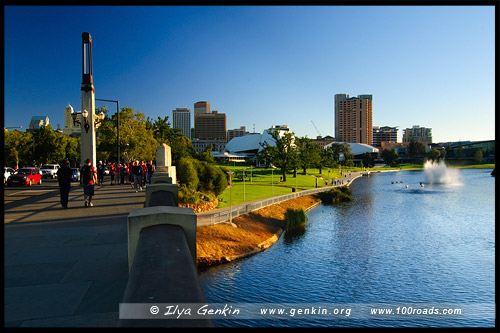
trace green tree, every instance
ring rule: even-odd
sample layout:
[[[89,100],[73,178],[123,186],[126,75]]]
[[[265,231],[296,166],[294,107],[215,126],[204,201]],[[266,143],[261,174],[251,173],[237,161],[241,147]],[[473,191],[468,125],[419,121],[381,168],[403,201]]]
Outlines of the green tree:
[[[474,152],[474,159],[477,164],[481,164],[483,159],[483,153],[482,149],[479,149]]]
[[[423,156],[425,153],[425,147],[422,143],[418,141],[412,140],[409,144],[408,148],[409,152],[408,155],[409,153],[410,158],[414,158],[419,156]]]
[[[125,107],[120,110],[120,148],[122,159],[126,161],[139,160],[154,160],[156,156],[156,149],[158,145],[157,141],[153,135],[153,129],[148,126],[144,114],[129,107]],[[99,129],[100,136],[97,145],[97,150],[106,157],[105,152],[109,154],[109,160],[117,161],[117,140],[116,113],[110,118],[107,117]]]
[[[179,162],[176,169],[177,171],[177,176],[180,183],[185,185],[189,190],[193,192],[198,189],[199,180],[196,168],[193,164],[193,159],[188,157],[182,157]]]
[[[354,166],[354,162],[353,161],[354,157],[354,153],[353,155],[350,150],[350,146],[346,143],[344,143],[343,146],[343,150],[344,160],[342,161],[343,165],[351,167]]]
[[[439,150],[437,149],[431,149],[427,154],[427,156],[430,160],[435,161],[436,161],[440,158],[441,154]]]
[[[390,150],[386,149],[382,152],[381,156],[385,163],[391,166],[392,167],[394,167],[398,165],[400,160],[400,157],[395,149],[394,148]]]
[[[286,181],[286,172],[291,169],[292,169],[297,159],[297,151],[294,144],[294,133],[288,132],[280,136],[280,132],[271,128],[267,130],[273,139],[274,145],[266,141],[260,144],[263,148],[259,155],[262,158],[266,159],[266,164],[269,163],[274,165],[281,170],[283,181]]]
[[[314,166],[317,166],[321,164],[321,155],[320,148],[316,145],[312,143],[311,139],[304,137],[300,137],[295,139],[295,144],[297,148],[298,156],[298,163],[299,167],[303,169],[303,174],[306,175],[306,169],[310,168]]]
[[[374,166],[375,160],[372,154],[368,152],[366,152],[363,154],[363,158],[362,161],[363,165],[369,168]]]
[[[5,166],[15,166],[20,167],[32,165],[33,161],[32,155],[33,149],[33,138],[31,133],[28,133],[17,130],[10,131],[4,130],[4,162]]]

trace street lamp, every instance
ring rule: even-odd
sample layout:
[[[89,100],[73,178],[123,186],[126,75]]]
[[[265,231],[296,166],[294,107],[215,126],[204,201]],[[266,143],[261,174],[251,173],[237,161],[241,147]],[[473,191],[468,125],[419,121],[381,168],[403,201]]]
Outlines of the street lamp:
[[[90,126],[89,119],[89,115],[88,111],[84,109],[83,111],[76,111],[72,110],[71,113],[71,117],[72,115],[74,125],[81,125],[81,121],[78,119],[78,115],[81,114],[84,122],[84,127],[87,134],[89,132]],[[99,124],[101,124],[105,118],[105,114],[101,111],[98,116],[94,121],[94,123],[96,127],[97,128]]]
[[[245,202],[245,182],[246,172],[246,168],[243,168],[243,191],[244,189],[243,196],[243,202]]]
[[[272,193],[274,196],[274,188],[273,173],[274,169],[272,168],[271,172],[272,170]]]
[[[231,183],[232,176],[234,172],[230,171],[228,171],[230,184],[229,183],[230,191],[230,222],[232,225],[232,195],[231,191],[232,187]]]
[[[95,100],[102,101],[112,102],[117,104],[117,110],[116,115],[117,113],[117,158],[119,165],[120,163],[120,144],[119,125],[119,101],[117,100],[99,99],[96,98]]]

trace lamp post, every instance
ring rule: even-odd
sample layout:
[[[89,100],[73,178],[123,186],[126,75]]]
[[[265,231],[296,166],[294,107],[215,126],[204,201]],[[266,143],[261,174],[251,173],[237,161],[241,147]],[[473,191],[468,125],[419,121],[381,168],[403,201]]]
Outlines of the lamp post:
[[[119,127],[120,129],[119,122],[119,101],[117,100],[100,99],[96,99],[94,100],[103,101],[112,102],[117,104],[117,113],[116,111],[117,117],[117,125],[116,123],[117,129],[117,156],[118,164],[122,163],[121,162],[120,157],[120,140]]]
[[[274,188],[273,173],[274,169],[272,169],[272,193],[274,196]]]
[[[230,223],[232,223],[232,195],[231,191],[232,187],[232,183],[231,179],[234,172],[230,171],[228,171],[229,178],[230,184],[229,183],[230,191],[230,219]]]
[[[246,172],[246,168],[243,168],[243,191],[244,189],[243,194],[243,202],[245,202],[245,182]]]

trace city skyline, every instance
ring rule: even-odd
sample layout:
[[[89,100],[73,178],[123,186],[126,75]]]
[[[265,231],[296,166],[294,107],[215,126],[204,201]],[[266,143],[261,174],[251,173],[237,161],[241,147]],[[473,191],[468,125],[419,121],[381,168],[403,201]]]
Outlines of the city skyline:
[[[173,125],[171,111],[177,108],[191,108],[198,101],[209,101],[212,109],[227,115],[227,129],[235,129],[244,126],[259,133],[273,125],[287,124],[297,136],[334,136],[334,95],[373,95],[373,126],[392,126],[402,130],[417,125],[432,129],[434,142],[491,140],[495,138],[495,51],[494,46],[495,10],[493,6],[384,6],[360,7],[338,6],[236,6],[157,7],[153,6],[4,6],[5,26],[4,126],[27,128],[32,116],[48,116],[53,128],[64,127],[64,108],[70,103],[76,111],[80,109],[81,57],[81,33],[89,32],[93,40],[94,80],[96,98],[120,100],[120,106],[134,108],[152,119],[168,116]],[[107,105],[112,115],[115,109],[109,103],[96,102],[97,107]]]

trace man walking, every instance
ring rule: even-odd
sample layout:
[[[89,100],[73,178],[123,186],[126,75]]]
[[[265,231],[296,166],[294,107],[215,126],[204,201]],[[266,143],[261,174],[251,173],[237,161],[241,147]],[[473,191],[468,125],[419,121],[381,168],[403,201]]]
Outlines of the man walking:
[[[142,183],[143,171],[142,167],[139,163],[139,161],[135,161],[133,164],[132,171],[134,178],[134,184],[135,192],[138,192],[138,187],[141,192],[142,190]]]
[[[100,160],[98,165],[97,168],[97,172],[98,186],[102,186],[103,182],[104,172],[104,166],[102,160]]]
[[[67,208],[69,198],[69,194],[71,186],[72,176],[72,171],[69,167],[69,161],[64,159],[61,163],[61,167],[58,169],[57,174],[60,192],[60,201],[63,208]]]
[[[95,168],[91,164],[91,160],[86,158],[85,165],[81,169],[81,182],[84,191],[85,207],[93,207],[92,198],[94,195],[94,185],[97,180]]]

